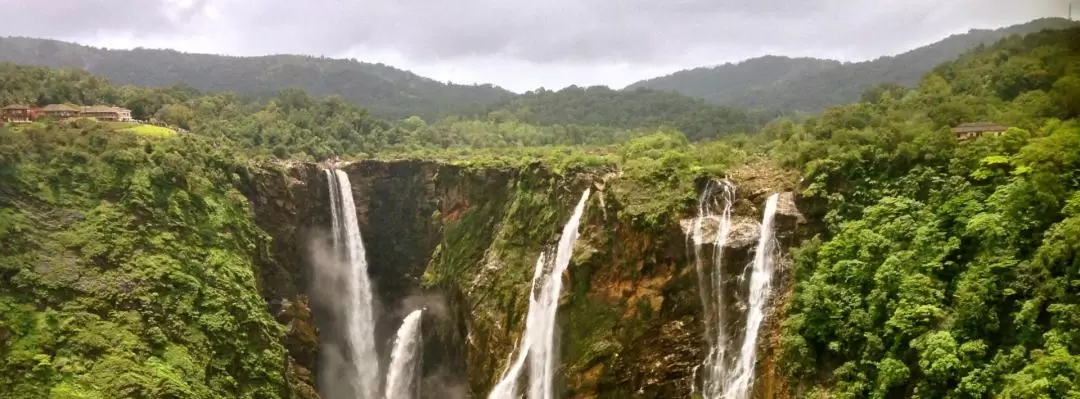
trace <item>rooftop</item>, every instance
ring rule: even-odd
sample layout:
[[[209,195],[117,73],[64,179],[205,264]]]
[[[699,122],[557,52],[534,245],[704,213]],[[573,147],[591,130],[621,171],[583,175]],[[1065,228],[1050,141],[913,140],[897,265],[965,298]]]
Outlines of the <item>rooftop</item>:
[[[83,112],[90,113],[96,113],[115,112],[114,107],[104,106],[83,106]]]
[[[1,108],[4,110],[28,110],[31,109],[27,106],[22,105],[18,104],[12,104]]]
[[[994,132],[999,132],[1007,130],[1009,127],[990,122],[973,122],[971,123],[965,123],[952,128],[953,133],[985,132],[989,131]]]
[[[89,113],[111,113],[123,111],[127,110],[122,108],[117,107],[107,106],[88,106],[84,108],[82,112]]]
[[[49,104],[42,108],[42,111],[49,112],[62,112],[60,111],[78,112],[79,109],[70,105],[64,104]]]

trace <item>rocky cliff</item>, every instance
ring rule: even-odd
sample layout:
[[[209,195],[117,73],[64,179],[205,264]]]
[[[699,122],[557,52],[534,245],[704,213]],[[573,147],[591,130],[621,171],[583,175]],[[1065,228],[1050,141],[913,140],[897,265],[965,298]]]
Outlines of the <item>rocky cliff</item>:
[[[705,347],[699,295],[681,219],[692,217],[693,187],[652,218],[643,218],[636,208],[645,188],[613,171],[585,170],[554,172],[538,163],[518,168],[473,168],[426,161],[362,161],[339,165],[350,177],[378,301],[376,337],[380,351],[384,354],[403,315],[415,307],[428,306],[424,321],[423,391],[440,398],[485,395],[503,371],[522,332],[532,269],[539,254],[554,243],[583,189],[593,188],[569,271],[559,313],[562,398],[688,397],[692,390],[694,368],[703,360]],[[317,302],[310,300],[310,249],[328,226],[326,183],[319,164],[262,164],[244,184],[259,226],[273,238],[260,272],[261,291],[279,322],[286,324],[291,382],[300,397],[314,397],[320,320],[326,316]],[[792,176],[771,177],[749,168],[731,173],[739,187],[737,237],[727,249],[736,262],[749,262],[764,199],[773,192],[792,189]],[[782,203],[777,234],[785,248],[791,248],[801,236],[795,198],[788,194]],[[762,378],[762,393],[773,393],[781,386],[766,373]],[[771,370],[770,342],[763,342],[762,368]]]

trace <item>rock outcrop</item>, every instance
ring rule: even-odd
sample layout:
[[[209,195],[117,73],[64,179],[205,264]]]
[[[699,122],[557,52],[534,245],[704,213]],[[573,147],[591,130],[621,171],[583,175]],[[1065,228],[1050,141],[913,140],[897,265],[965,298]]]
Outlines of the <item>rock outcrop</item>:
[[[563,398],[687,397],[692,389],[693,370],[704,358],[705,346],[696,276],[688,256],[685,221],[674,218],[664,226],[645,226],[625,215],[629,200],[614,189],[619,174],[585,172],[556,174],[538,164],[516,169],[474,168],[424,161],[366,161],[337,165],[350,176],[378,302],[376,343],[384,355],[403,315],[421,305],[429,308],[424,314],[423,391],[428,398],[483,397],[499,377],[519,340],[528,304],[527,293],[536,256],[555,241],[583,188],[593,188],[565,285],[558,321]],[[244,190],[254,207],[257,224],[274,239],[260,270],[260,288],[277,320],[286,326],[291,380],[303,397],[313,398],[321,309],[308,300],[310,289],[309,244],[328,229],[326,186],[319,164],[272,165],[256,167]],[[763,188],[739,196],[728,250],[738,263],[749,261],[758,233],[761,206],[770,192]],[[783,194],[777,224],[786,230],[802,220],[793,194]],[[691,204],[674,204],[676,214],[690,216]],[[715,237],[716,221],[706,223],[706,234]],[[794,234],[779,234],[780,240],[795,240]]]

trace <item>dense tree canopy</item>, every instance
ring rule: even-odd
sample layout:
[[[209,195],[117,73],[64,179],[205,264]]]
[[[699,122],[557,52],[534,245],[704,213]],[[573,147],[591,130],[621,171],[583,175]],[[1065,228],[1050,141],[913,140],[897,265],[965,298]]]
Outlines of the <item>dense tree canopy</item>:
[[[266,398],[289,397],[282,369],[284,329],[271,317],[256,287],[254,260],[262,256],[270,240],[251,220],[247,199],[233,187],[246,173],[246,161],[204,139],[188,135],[164,141],[110,131],[104,123],[82,120],[69,124],[33,125],[14,131],[0,126],[0,398]]]
[[[1080,29],[1010,38],[934,69],[915,90],[884,88],[865,98],[872,101],[836,108],[803,124],[775,123],[763,131],[772,155],[804,171],[808,194],[827,201],[826,233],[796,252],[796,288],[788,306],[782,339],[785,369],[800,393],[810,396],[827,391],[835,397],[957,397],[1047,398],[1080,396],[1080,229],[1080,113],[1070,107],[1071,86],[1080,75]],[[988,120],[1013,126],[1004,133],[958,143],[948,129],[952,124]]]
[[[767,116],[747,113],[736,109],[708,104],[701,100],[674,93],[644,89],[617,91],[604,86],[582,87],[572,86],[558,91],[538,90],[515,97],[495,106],[490,116],[511,116],[525,122],[544,125],[562,124],[593,125],[621,128],[671,126],[681,131],[692,140],[713,138],[732,133],[747,133],[755,130],[766,120]]]

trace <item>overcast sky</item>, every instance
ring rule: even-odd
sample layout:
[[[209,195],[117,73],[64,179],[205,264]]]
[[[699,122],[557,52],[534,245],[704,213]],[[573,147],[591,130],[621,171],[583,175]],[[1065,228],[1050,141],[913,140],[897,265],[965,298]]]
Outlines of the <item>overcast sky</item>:
[[[1066,0],[303,0],[0,0],[0,36],[46,37],[111,48],[144,47],[236,55],[291,53],[353,58],[363,61],[382,62],[440,80],[461,83],[494,83],[518,92],[543,86],[553,90],[571,84],[621,87],[634,81],[692,67],[715,65],[768,54],[825,57],[853,62],[898,53],[973,28],[995,28],[1048,16],[1066,16]]]

